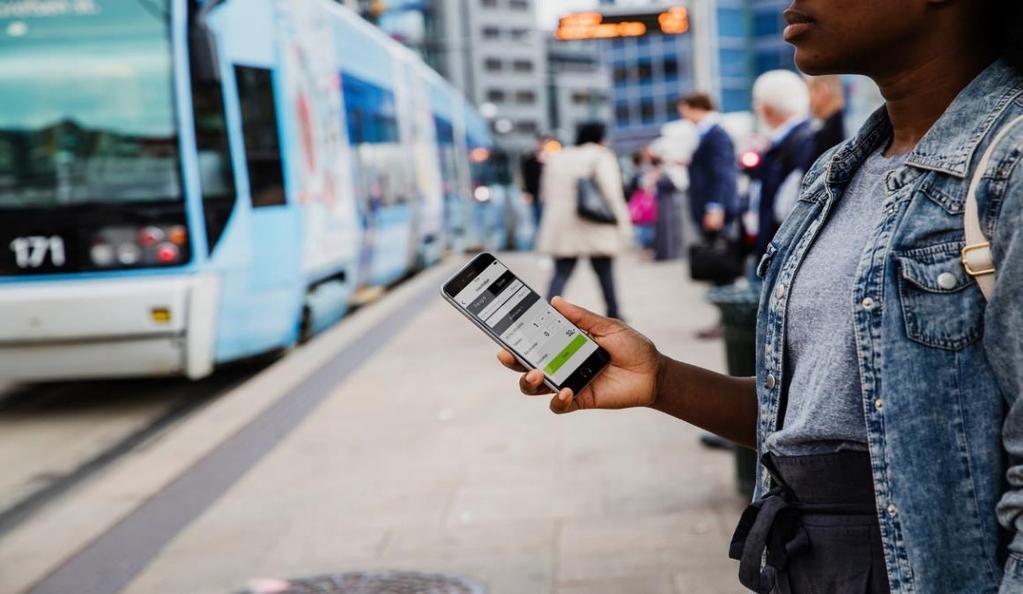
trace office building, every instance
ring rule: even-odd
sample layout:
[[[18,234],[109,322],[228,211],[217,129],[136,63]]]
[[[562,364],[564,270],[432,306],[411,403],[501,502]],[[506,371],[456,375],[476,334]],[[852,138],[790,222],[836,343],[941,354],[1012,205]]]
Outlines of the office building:
[[[675,103],[680,95],[696,90],[712,94],[724,112],[751,110],[751,87],[759,74],[777,68],[794,68],[792,48],[781,39],[784,22],[781,15],[788,0],[690,0],[683,3],[660,3],[616,5],[603,1],[600,10],[604,17],[643,13],[659,13],[681,5],[688,10],[689,28],[684,34],[676,35],[648,34],[644,36],[604,40],[600,42],[600,55],[612,72],[612,104],[615,146],[621,150],[634,150],[656,138],[663,124],[677,118]]]
[[[434,61],[442,73],[479,106],[487,105],[484,114],[491,117],[499,146],[511,153],[522,153],[532,149],[537,135],[549,129],[547,94],[546,44],[537,29],[534,0],[438,0],[441,10],[438,29],[439,37],[452,45]]]
[[[795,69],[793,60],[794,48],[789,44],[783,41],[782,33],[786,25],[782,16],[782,11],[790,4],[789,0],[749,0],[749,8],[752,25],[751,37],[754,74],[758,75],[769,70],[780,69]]]
[[[426,61],[464,93],[490,119],[499,146],[513,155],[533,148],[536,136],[548,129],[546,45],[537,30],[534,0],[392,0],[386,3],[377,3],[378,13],[370,16],[385,32],[421,54]]]
[[[610,72],[600,58],[598,44],[594,42],[561,42],[548,38],[547,45],[548,91],[550,132],[564,143],[572,142],[577,125],[586,121],[611,122],[611,85]]]
[[[674,35],[650,34],[639,36],[603,40],[598,42],[602,59],[611,71],[612,86],[613,142],[616,149],[622,151],[632,151],[648,144],[659,135],[662,124],[677,118],[675,104],[680,94],[696,89],[703,89],[718,95],[718,82],[715,75],[716,61],[711,52],[698,50],[711,46],[706,40],[709,34],[703,12],[694,11],[697,5],[691,2],[684,6],[689,10],[690,29],[685,33]],[[601,11],[606,17],[620,18],[633,12],[656,13],[678,5],[603,7]]]

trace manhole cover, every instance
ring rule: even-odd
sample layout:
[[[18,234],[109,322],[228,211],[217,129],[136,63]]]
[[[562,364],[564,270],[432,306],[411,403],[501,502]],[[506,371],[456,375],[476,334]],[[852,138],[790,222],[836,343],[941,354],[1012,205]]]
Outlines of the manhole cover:
[[[240,594],[485,594],[484,588],[475,581],[460,577],[447,575],[404,571],[383,571],[381,572],[354,572],[288,580],[259,580],[251,583],[249,588]]]

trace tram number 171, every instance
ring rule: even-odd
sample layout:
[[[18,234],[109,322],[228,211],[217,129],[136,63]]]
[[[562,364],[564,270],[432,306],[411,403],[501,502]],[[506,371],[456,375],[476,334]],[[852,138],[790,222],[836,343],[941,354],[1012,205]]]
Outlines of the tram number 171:
[[[23,269],[32,269],[42,267],[48,259],[55,268],[65,265],[65,252],[63,239],[58,236],[28,236],[14,239],[10,244],[10,249],[14,254],[17,267]]]

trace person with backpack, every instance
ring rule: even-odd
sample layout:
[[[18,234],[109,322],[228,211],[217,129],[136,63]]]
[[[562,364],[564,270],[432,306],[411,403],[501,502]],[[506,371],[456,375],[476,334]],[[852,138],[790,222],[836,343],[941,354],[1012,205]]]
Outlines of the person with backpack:
[[[863,74],[875,80],[887,102],[847,141],[825,153],[806,173],[791,213],[769,243],[757,269],[764,285],[758,315],[756,377],[733,378],[673,360],[635,330],[559,299],[553,305],[610,353],[611,365],[577,395],[566,389],[549,399],[554,413],[648,406],[721,435],[761,453],[754,503],[742,515],[728,554],[739,563],[739,582],[760,594],[1017,594],[1023,591],[1023,44],[1023,4],[1017,0],[902,0],[894,3],[853,0],[796,0],[784,14],[797,65],[808,74]],[[521,369],[509,353],[500,352],[501,363],[521,373],[520,389],[528,395],[545,394],[540,371]]]

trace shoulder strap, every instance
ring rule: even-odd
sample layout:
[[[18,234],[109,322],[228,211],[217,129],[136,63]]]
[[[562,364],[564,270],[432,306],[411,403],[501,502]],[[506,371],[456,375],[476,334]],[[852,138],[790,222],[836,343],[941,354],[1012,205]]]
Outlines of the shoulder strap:
[[[1001,129],[983,155],[976,169],[967,194],[964,217],[965,245],[962,251],[962,263],[967,273],[975,279],[985,298],[989,300],[995,288],[995,269],[990,240],[984,234],[979,217],[979,210],[976,195],[980,182],[989,167],[992,156],[999,144],[1013,127],[1023,121],[1022,114]]]

